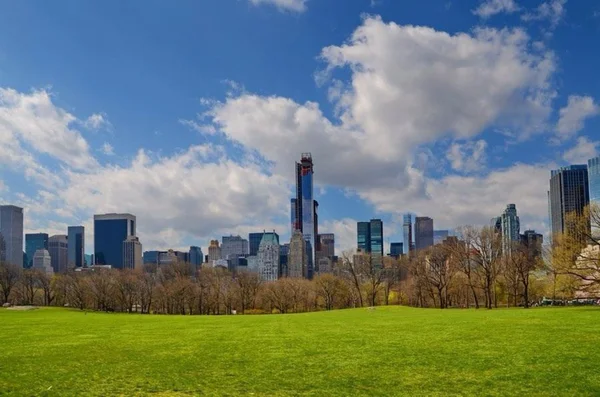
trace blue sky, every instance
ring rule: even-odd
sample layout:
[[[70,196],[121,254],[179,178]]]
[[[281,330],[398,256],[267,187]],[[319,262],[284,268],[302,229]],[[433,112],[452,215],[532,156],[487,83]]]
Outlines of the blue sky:
[[[110,2],[77,0],[56,2],[25,0],[0,4],[0,201],[26,207],[26,232],[66,233],[66,225],[86,225],[86,251],[93,252],[92,214],[106,212],[131,212],[138,216],[138,230],[145,250],[202,245],[224,234],[274,229],[289,239],[289,198],[292,194],[294,162],[302,152],[313,152],[322,232],[335,232],[339,250],[355,245],[355,221],[378,217],[384,220],[386,241],[402,241],[401,216],[405,211],[433,217],[436,230],[486,222],[510,203],[516,203],[524,227],[547,231],[546,193],[550,168],[597,156],[599,145],[600,51],[600,3],[569,0],[403,1],[381,0],[252,0],[180,1],[174,6],[161,1]]]

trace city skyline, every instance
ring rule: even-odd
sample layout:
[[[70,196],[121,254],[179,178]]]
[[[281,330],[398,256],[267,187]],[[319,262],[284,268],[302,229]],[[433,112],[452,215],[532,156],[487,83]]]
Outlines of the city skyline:
[[[467,224],[484,224],[512,201],[518,205],[522,230],[533,229],[547,235],[547,170],[584,162],[598,154],[600,84],[591,72],[600,67],[600,60],[590,56],[599,35],[591,2],[567,2],[552,15],[537,15],[535,6],[526,3],[513,13],[497,12],[481,17],[474,1],[426,6],[401,2],[353,2],[342,9],[333,2],[308,1],[302,12],[232,0],[181,5],[182,18],[172,25],[163,25],[162,10],[150,3],[122,11],[110,4],[42,7],[27,7],[20,2],[9,3],[0,17],[0,115],[4,145],[0,182],[1,203],[26,208],[25,233],[65,234],[68,226],[82,225],[86,230],[85,253],[93,253],[93,214],[131,212],[140,217],[139,237],[146,249],[161,250],[201,246],[205,251],[211,239],[230,234],[245,236],[263,230],[276,230],[283,241],[290,241],[289,200],[294,194],[295,172],[293,162],[305,151],[315,158],[314,197],[319,201],[319,226],[336,235],[337,252],[353,247],[356,221],[378,217],[384,222],[385,247],[392,241],[402,241],[402,214],[409,213],[431,217],[440,230]],[[125,28],[142,15],[150,21],[133,37]],[[152,36],[157,27],[163,40],[147,43],[141,38]],[[110,21],[116,23],[111,35],[100,34]],[[442,80],[435,75],[431,63],[444,68]],[[116,62],[130,48],[137,49],[125,62]],[[209,34],[227,26],[227,36]],[[248,40],[247,31],[255,31],[260,40]],[[32,26],[31,35],[20,34],[24,26]],[[85,61],[96,57],[106,60],[106,64]],[[201,15],[204,23],[198,24],[191,16]],[[468,54],[456,59],[449,54]],[[227,25],[214,25],[217,18]]]

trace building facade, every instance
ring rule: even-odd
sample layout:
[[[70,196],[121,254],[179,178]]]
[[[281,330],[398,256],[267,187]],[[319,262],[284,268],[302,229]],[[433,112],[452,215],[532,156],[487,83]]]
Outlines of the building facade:
[[[204,257],[201,247],[195,246],[191,246],[189,252],[189,262],[196,267],[196,269],[200,267],[202,264]]]
[[[517,214],[516,204],[508,204],[504,212],[502,213],[501,218],[502,247],[503,253],[507,254],[511,252],[512,248],[516,243],[520,242],[520,220]]]
[[[111,213],[107,214],[94,215],[94,256],[95,264],[100,265],[110,265],[114,268],[123,269],[123,242],[130,236],[136,236],[136,217],[131,214],[121,214]]]
[[[363,252],[371,252],[370,242],[371,244],[371,236],[370,232],[371,228],[370,222],[357,222],[357,249]]]
[[[280,244],[279,263],[279,277],[287,277],[288,273],[288,264],[290,248],[290,243]]]
[[[23,251],[23,225],[24,223],[23,208],[12,205],[2,205],[0,208],[0,261],[3,261],[23,269],[23,262],[24,258]]]
[[[404,254],[404,250],[403,245],[405,245],[401,242],[394,242],[390,243],[390,256],[396,258],[396,259],[400,257],[400,256]]]
[[[433,219],[429,217],[415,217],[415,249],[418,250],[422,250],[427,248],[433,246],[433,234],[434,230],[433,223]]]
[[[79,268],[84,267],[85,263],[85,231],[84,226],[68,226],[68,264],[69,268]]]
[[[48,245],[48,249],[51,259],[51,263],[54,273],[65,273],[68,269],[68,237],[65,235],[55,235],[50,237],[49,238]]]
[[[244,239],[240,236],[222,236],[221,253],[221,257],[227,260],[232,259],[249,254],[249,245],[248,240]]]
[[[291,278],[308,278],[308,271],[307,267],[308,263],[308,259],[307,244],[301,232],[297,230],[292,236],[290,241],[289,248],[287,271],[287,276]]]
[[[210,243],[208,250],[208,258],[209,262],[212,262],[216,260],[222,259],[221,248],[219,245],[219,241],[217,240],[211,240]]]
[[[433,243],[434,245],[441,244],[449,235],[449,231],[447,230],[434,230],[433,235]]]
[[[558,235],[565,232],[565,220],[568,213],[575,212],[582,215],[584,209],[589,203],[589,182],[587,165],[572,165],[551,171],[549,198],[549,207],[551,231],[551,235]]]
[[[525,247],[530,254],[535,257],[541,257],[542,253],[543,241],[543,235],[535,232],[534,230],[526,230],[520,237],[521,244]]]
[[[25,243],[26,261],[24,264],[24,268],[31,268],[33,265],[33,261],[36,251],[41,250],[48,250],[48,239],[49,237],[47,233],[34,233],[32,234],[25,234]]]
[[[296,197],[291,199],[291,235],[297,230],[302,233],[307,243],[307,249],[309,253],[308,260],[308,272],[309,278],[312,278],[316,261],[316,252],[320,250],[318,238],[318,204],[314,199],[313,182],[314,168],[311,153],[302,153],[300,162],[296,164]]]
[[[141,269],[143,264],[142,249],[142,245],[139,240],[137,236],[129,236],[123,243],[123,269]]]
[[[51,257],[48,250],[43,248],[37,250],[34,254],[32,260],[32,269],[41,271],[51,276],[54,272],[51,261]]]
[[[405,214],[403,218],[403,228],[404,242],[404,246],[405,254],[410,254],[410,252],[414,250],[412,232],[412,214]]]
[[[258,260],[258,271],[259,275],[263,281],[275,281],[278,279],[279,269],[279,241],[275,238],[274,233],[265,233],[259,247],[257,258]]]
[[[335,255],[335,235],[332,233],[323,233],[318,236],[320,243],[320,249],[321,257],[333,258]]]
[[[590,202],[594,202],[595,204],[600,206],[600,156],[592,159],[588,160],[588,174],[589,194],[589,198]]]

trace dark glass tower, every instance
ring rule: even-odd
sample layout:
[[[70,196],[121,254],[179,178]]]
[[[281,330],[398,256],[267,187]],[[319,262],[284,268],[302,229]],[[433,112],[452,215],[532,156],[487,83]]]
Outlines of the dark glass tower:
[[[403,243],[401,242],[394,242],[390,243],[390,256],[394,257],[395,258],[399,258],[402,254],[403,256]]]
[[[371,239],[370,230],[370,222],[357,222],[357,246],[358,250],[362,251],[367,253],[371,251],[370,246]]]
[[[94,215],[94,252],[95,264],[102,265],[110,265],[114,268],[123,269],[123,242],[130,236],[135,236],[136,228],[136,216],[129,214],[116,214],[112,214]]]
[[[412,238],[412,218],[411,214],[405,214],[404,217],[403,229],[404,239],[404,249],[406,254],[409,254],[412,250],[413,252],[414,248]]]
[[[598,205],[600,205],[600,156],[592,159],[588,160],[588,173],[590,202],[594,202]]]
[[[43,249],[48,250],[48,240],[49,236],[45,233],[36,233],[34,234],[26,234],[25,238],[26,256],[27,260],[24,264],[24,268],[31,268],[33,264],[33,259],[35,252],[39,249]]]
[[[316,250],[319,250],[318,233],[318,226],[317,213],[318,203],[314,200],[313,183],[314,168],[311,153],[302,153],[300,162],[296,164],[296,197],[291,199],[291,220],[292,226],[291,235],[295,230],[301,231],[309,247],[310,253],[308,257],[308,279],[313,277]]]
[[[565,218],[567,214],[574,211],[579,214],[583,213],[584,208],[588,205],[590,200],[589,189],[588,170],[587,165],[572,165],[551,171],[549,198],[549,210],[552,236],[564,233],[565,229]]]
[[[433,219],[428,217],[415,217],[415,246],[416,250],[421,250],[429,247],[433,245]]]
[[[85,245],[85,238],[84,240],[85,232],[83,226],[68,226],[68,268],[79,268],[84,267],[85,261],[84,253]]]

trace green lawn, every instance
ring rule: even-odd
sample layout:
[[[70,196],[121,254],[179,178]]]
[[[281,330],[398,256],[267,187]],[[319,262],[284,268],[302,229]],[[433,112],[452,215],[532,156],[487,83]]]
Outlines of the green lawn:
[[[91,313],[51,308],[22,312],[0,309],[0,394],[19,395],[283,395],[345,396],[354,395],[600,395],[600,308],[565,308],[492,310],[433,310],[396,307],[379,307],[375,310],[362,309],[302,314],[250,316],[155,316]]]

